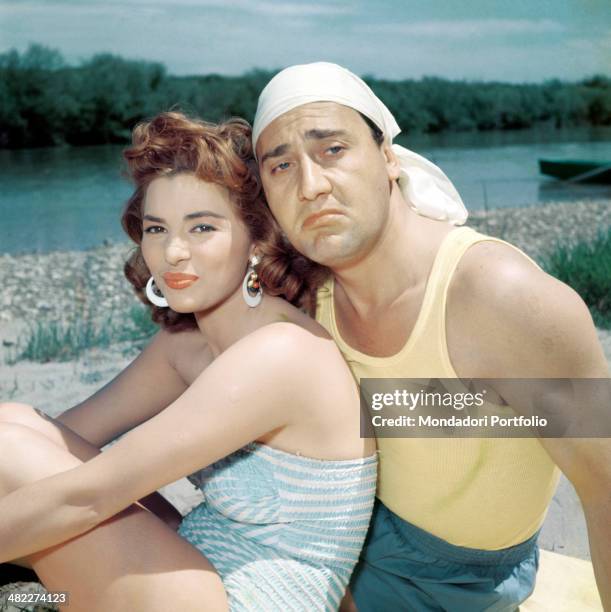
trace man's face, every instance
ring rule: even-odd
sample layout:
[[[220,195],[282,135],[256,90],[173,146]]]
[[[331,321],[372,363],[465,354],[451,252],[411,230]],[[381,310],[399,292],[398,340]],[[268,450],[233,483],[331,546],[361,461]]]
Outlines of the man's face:
[[[317,102],[298,107],[277,118],[262,132],[257,144],[257,154],[262,181],[269,205],[278,222],[295,248],[312,260],[332,268],[348,266],[364,258],[378,242],[388,222],[391,182],[398,177],[398,165],[387,146],[380,147],[373,139],[370,128],[356,110],[331,102]]]

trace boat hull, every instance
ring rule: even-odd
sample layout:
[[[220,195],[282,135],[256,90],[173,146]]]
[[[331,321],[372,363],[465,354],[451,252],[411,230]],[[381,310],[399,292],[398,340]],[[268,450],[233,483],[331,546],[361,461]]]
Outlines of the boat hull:
[[[611,184],[611,162],[605,162],[574,160],[551,160],[539,159],[539,168],[541,173],[562,180],[568,180],[581,182]]]

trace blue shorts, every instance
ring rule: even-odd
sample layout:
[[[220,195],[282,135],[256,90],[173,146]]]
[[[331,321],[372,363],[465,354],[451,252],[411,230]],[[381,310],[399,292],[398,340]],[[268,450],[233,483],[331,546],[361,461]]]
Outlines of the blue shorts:
[[[464,612],[513,612],[533,592],[539,560],[537,541],[538,533],[519,545],[496,551],[472,549],[453,545],[401,519],[377,499],[370,527],[361,557],[352,577],[350,587],[359,612],[433,611]]]

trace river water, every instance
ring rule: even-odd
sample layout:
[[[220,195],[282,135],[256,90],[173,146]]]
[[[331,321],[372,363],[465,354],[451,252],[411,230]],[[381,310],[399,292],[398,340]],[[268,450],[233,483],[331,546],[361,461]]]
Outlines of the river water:
[[[126,241],[119,220],[122,208],[131,191],[129,183],[122,175],[121,145],[92,147],[58,148],[10,151],[0,150],[0,253],[48,252],[58,250],[82,250],[103,244]],[[539,175],[537,162],[539,158],[611,160],[611,128],[556,131],[534,131],[425,135],[400,138],[399,142],[436,162],[455,183],[469,210],[530,205],[552,201],[571,201],[590,198],[609,198],[611,207],[611,186],[569,185]]]

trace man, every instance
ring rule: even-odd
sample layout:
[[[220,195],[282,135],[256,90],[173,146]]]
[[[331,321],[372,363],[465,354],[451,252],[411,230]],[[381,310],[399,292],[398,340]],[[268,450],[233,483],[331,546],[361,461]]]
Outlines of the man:
[[[400,130],[387,108],[357,76],[334,64],[321,63],[290,67],[275,76],[261,93],[252,138],[268,203],[289,240],[303,255],[331,269],[332,278],[319,293],[317,319],[330,331],[358,378],[606,378],[610,374],[587,307],[572,289],[544,273],[527,257],[509,244],[457,226],[466,221],[466,211],[450,180],[431,163],[391,142]],[[532,593],[538,560],[536,538],[561,470],[570,478],[581,499],[588,525],[592,558],[603,603],[611,607],[611,452],[605,439],[417,439],[379,438],[380,464],[378,499],[366,545],[350,586],[358,610],[513,610]],[[494,389],[511,405],[516,402],[515,387]]]

